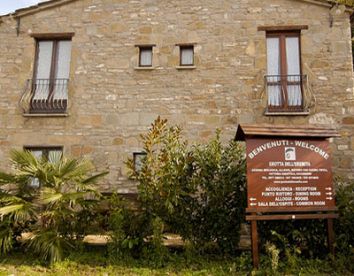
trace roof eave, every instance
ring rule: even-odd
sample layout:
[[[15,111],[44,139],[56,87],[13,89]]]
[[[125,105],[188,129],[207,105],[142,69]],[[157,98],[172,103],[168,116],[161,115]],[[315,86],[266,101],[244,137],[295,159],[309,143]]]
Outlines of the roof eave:
[[[23,8],[15,10],[14,12],[0,16],[0,22],[3,22],[3,18],[7,17],[11,17],[16,18],[25,16],[33,14],[37,12],[41,11],[66,4],[71,2],[78,1],[76,0],[49,0],[47,1],[38,3],[38,4]]]
[[[330,127],[317,127],[312,125],[298,126],[278,125],[262,124],[264,125],[244,124],[238,125],[235,137],[235,141],[244,141],[246,137],[292,137],[321,138],[323,139],[333,137],[338,137],[340,136],[336,128]]]
[[[43,2],[28,7],[19,9],[11,13],[4,15],[0,16],[0,22],[3,22],[2,18],[10,16],[14,17],[14,18],[28,15],[47,9],[75,1],[78,1],[76,0],[51,0]],[[324,6],[330,8],[336,3],[332,0],[294,0],[308,3],[316,5]],[[346,11],[352,14],[354,10],[353,7],[346,6]]]

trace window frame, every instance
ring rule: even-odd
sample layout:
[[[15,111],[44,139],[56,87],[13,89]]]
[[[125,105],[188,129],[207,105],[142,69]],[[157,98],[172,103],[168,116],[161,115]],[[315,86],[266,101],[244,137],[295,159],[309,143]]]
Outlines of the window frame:
[[[65,36],[59,37],[61,36],[53,36],[53,38],[52,39],[49,35],[44,37],[35,37],[35,41],[36,45],[35,50],[35,58],[33,74],[33,79],[35,80],[37,76],[38,65],[39,53],[39,43],[43,41],[48,41],[53,42],[53,44],[51,62],[50,70],[49,79],[53,81],[55,79],[55,75],[57,71],[59,56],[58,46],[60,41],[71,41],[72,43],[72,37]]]
[[[179,66],[184,67],[191,67],[195,66],[195,49],[194,44],[180,44],[179,47],[179,57],[180,55],[179,62]],[[182,63],[182,54],[183,50],[189,50],[187,49],[192,49],[193,59],[193,60],[191,64],[186,64]]]
[[[280,71],[280,86],[285,90],[283,102],[281,106],[271,106],[267,104],[267,112],[271,113],[274,112],[304,112],[304,96],[302,74],[302,61],[301,38],[301,29],[295,29],[276,30],[272,29],[270,30],[266,30],[266,40],[269,38],[279,38],[279,55],[280,65],[279,63]],[[294,37],[298,38],[299,60],[299,67],[300,71],[299,74],[300,78],[299,82],[301,94],[301,106],[292,107],[288,105],[288,86],[289,82],[287,78],[288,74],[287,63],[286,40],[289,37]],[[267,51],[267,56],[268,54],[268,48]],[[267,59],[267,64],[269,62]]]
[[[35,51],[33,69],[32,79],[31,98],[31,102],[30,113],[37,113],[41,114],[54,113],[66,113],[68,103],[68,99],[62,99],[62,107],[46,107],[46,106],[42,108],[34,107],[33,104],[37,83],[37,79],[39,60],[39,46],[40,42],[47,41],[53,43],[52,50],[52,54],[50,62],[50,69],[48,83],[48,95],[45,101],[52,100],[55,89],[56,81],[55,77],[58,69],[58,63],[60,58],[59,53],[59,43],[62,41],[70,41],[72,46],[72,38],[74,35],[74,33],[45,33],[43,34],[34,34],[30,35],[34,38],[35,44]],[[70,69],[72,54],[72,48],[70,54],[70,60],[69,67]],[[66,82],[64,81],[62,82],[68,85],[69,77]],[[58,101],[57,99],[52,101]]]
[[[139,50],[139,60],[138,65],[139,67],[148,68],[153,67],[153,45],[140,45],[142,46],[138,46]],[[145,50],[150,50],[151,52],[151,57],[150,64],[148,65],[144,65],[141,63],[142,59],[142,54],[144,50],[147,51]]]
[[[42,146],[27,146],[27,145],[23,147],[23,149],[31,152],[32,151],[42,151],[42,157],[48,159],[49,153],[51,151],[55,151],[53,150],[60,151],[61,151],[63,155],[64,147],[62,146],[46,146],[48,145]]]
[[[50,151],[53,150],[61,151],[63,157],[64,151],[64,147],[62,146],[23,146],[23,150],[31,152],[34,151],[42,151],[42,155],[41,158],[46,158],[44,159],[48,160]],[[32,178],[31,176],[31,180],[30,183],[28,183],[29,186],[34,189],[40,189],[42,185],[38,178]],[[35,182],[37,182],[38,180],[38,187],[32,184]]]
[[[146,158],[147,154],[146,152],[142,151],[140,152],[133,152],[133,160],[134,170],[137,174],[138,173],[141,171],[141,167],[139,170],[137,167],[137,159],[140,158]]]

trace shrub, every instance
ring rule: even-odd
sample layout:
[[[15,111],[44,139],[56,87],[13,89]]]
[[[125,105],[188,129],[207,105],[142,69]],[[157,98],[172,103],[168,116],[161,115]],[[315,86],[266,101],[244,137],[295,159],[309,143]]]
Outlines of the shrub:
[[[138,181],[139,198],[146,216],[151,219],[159,218],[173,231],[179,234],[185,239],[191,241],[199,247],[207,242],[215,242],[222,252],[234,252],[238,244],[240,223],[244,220],[244,210],[246,202],[245,183],[245,161],[243,149],[238,143],[231,142],[225,147],[220,141],[220,132],[206,145],[200,145],[188,146],[187,141],[182,139],[181,130],[178,126],[168,127],[167,121],[157,118],[148,133],[142,136],[146,156],[144,160],[140,171],[135,171],[133,160],[128,160],[127,164],[132,177]]]
[[[349,253],[354,254],[354,180],[349,181],[345,181],[338,179],[336,187],[336,202],[339,212],[339,219],[335,220],[336,246],[338,251],[345,254]]]
[[[74,247],[75,243],[83,238],[86,232],[86,227],[91,223],[88,214],[92,214],[100,199],[100,195],[93,184],[98,178],[106,174],[104,173],[88,176],[93,167],[89,161],[64,158],[61,154],[56,154],[49,155],[48,160],[44,158],[38,159],[29,151],[12,151],[11,158],[15,173],[0,173],[0,187],[8,187],[0,189],[0,253],[6,254],[17,245],[24,245],[39,255],[42,259],[51,263],[59,260],[63,257],[65,249]],[[25,232],[30,232],[29,241],[19,244],[21,236]],[[36,178],[41,185],[40,189],[34,187],[29,184]]]
[[[239,232],[241,224],[244,220],[246,201],[246,186],[245,167],[244,150],[238,143],[231,141],[228,145],[223,146],[220,140],[220,133],[218,130],[215,137],[206,145],[197,145],[192,148],[192,155],[194,159],[193,165],[194,169],[191,180],[198,190],[198,195],[196,204],[196,208],[189,220],[192,222],[192,230],[190,238],[200,245],[209,241],[215,241],[222,252],[227,253],[233,253],[237,248],[239,240]]]
[[[145,217],[143,213],[138,212],[134,212],[134,210],[128,208],[126,202],[116,194],[112,194],[108,199],[109,206],[108,207],[108,233],[111,240],[108,244],[108,252],[111,259],[115,261],[132,257],[140,257],[141,254],[144,247],[144,238],[148,236],[151,232],[150,221]]]
[[[327,245],[327,232],[326,225],[324,220],[296,220],[294,221],[289,220],[285,221],[263,221],[258,223],[259,225],[260,240],[261,244],[264,244],[268,241],[276,245],[276,246],[280,251],[280,258],[285,260],[289,256],[290,250],[296,255],[295,252],[301,252],[302,255],[310,258],[317,257],[322,257],[326,256],[328,252]]]
[[[268,241],[274,244],[281,252],[281,258],[288,259],[288,256],[301,254],[306,257],[324,257],[328,254],[327,233],[326,220],[296,220],[294,221],[273,221],[259,222],[261,243],[264,244]],[[349,254],[353,255],[354,235],[354,182],[339,180],[341,179],[335,179],[336,195],[336,203],[339,213],[339,218],[334,221],[336,242],[336,250],[340,253]]]

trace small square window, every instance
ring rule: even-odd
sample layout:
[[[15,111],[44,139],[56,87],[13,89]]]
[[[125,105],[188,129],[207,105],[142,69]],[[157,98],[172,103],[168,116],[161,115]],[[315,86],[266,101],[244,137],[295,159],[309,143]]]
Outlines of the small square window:
[[[180,46],[180,66],[193,66],[194,64],[194,46],[192,45],[186,45],[184,46]]]
[[[140,172],[143,164],[143,161],[146,157],[146,153],[144,152],[134,152],[133,155],[134,166],[134,170],[137,172]]]
[[[152,52],[153,47],[151,46],[140,46],[139,49],[139,67],[152,67],[152,62],[153,50]]]

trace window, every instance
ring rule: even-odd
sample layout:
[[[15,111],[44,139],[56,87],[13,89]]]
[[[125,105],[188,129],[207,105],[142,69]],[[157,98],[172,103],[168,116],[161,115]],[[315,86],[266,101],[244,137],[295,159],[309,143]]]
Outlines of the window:
[[[145,157],[146,159],[146,153],[144,152],[134,152],[133,155],[134,166],[134,170],[137,172],[140,172],[142,167],[142,163],[144,159]]]
[[[66,112],[68,96],[68,85],[70,69],[71,51],[71,38],[57,38],[53,39],[45,38],[36,38],[36,55],[34,75],[32,83],[32,95],[31,100],[30,113],[61,113]]]
[[[44,158],[50,162],[52,162],[54,158],[55,159],[62,156],[63,150],[63,148],[59,146],[49,147],[37,147],[27,146],[23,149],[30,151],[35,157],[39,159]],[[29,185],[34,188],[38,188],[40,187],[40,183],[39,179],[33,177],[30,181]]]
[[[268,32],[266,44],[267,46],[267,74],[266,79],[268,99],[268,112],[287,111],[303,111],[303,99],[302,86],[304,78],[301,74],[300,51],[300,31],[288,31],[286,32]]]
[[[140,46],[139,49],[139,67],[152,67],[152,59],[153,53],[152,51],[153,47],[151,46]]]
[[[194,64],[194,46],[192,45],[180,45],[180,66],[193,66]]]

